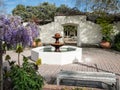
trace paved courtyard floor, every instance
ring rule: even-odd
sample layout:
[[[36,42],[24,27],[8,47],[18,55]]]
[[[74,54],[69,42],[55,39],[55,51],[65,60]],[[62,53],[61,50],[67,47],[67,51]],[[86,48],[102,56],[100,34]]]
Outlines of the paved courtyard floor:
[[[82,61],[78,63],[74,64],[60,65],[50,65],[44,64],[39,66],[39,73],[45,78],[47,83],[54,83],[55,85],[56,81],[56,74],[60,72],[62,70],[79,71],[93,71],[98,72],[96,71],[101,72],[101,71],[104,72],[112,72],[116,74],[116,75],[119,79],[120,81],[120,52],[115,51],[110,49],[92,48],[83,48],[82,55]],[[16,55],[15,51],[8,51],[5,53],[10,55],[12,60],[17,60],[17,53]],[[21,64],[22,62],[22,55],[24,55],[28,57],[32,54],[31,53],[29,49],[26,49],[21,55],[20,60],[21,58]],[[4,65],[6,65],[8,64],[4,62]],[[49,60],[49,57],[48,58]]]

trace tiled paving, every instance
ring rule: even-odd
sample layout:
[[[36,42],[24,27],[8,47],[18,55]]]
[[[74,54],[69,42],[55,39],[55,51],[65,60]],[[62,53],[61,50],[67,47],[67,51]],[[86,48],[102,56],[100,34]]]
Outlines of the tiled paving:
[[[120,52],[114,51],[115,50],[96,48],[83,48],[82,55],[82,61],[79,63],[73,64],[61,65],[63,66],[59,65],[46,65],[46,64],[39,66],[39,72],[41,75],[45,77],[46,81],[50,83],[55,83],[54,78],[56,78],[56,74],[62,70],[80,71],[94,71],[111,72],[116,73],[117,76],[120,80]],[[17,60],[17,54],[13,51],[7,51],[7,54],[11,55],[12,59],[13,60]],[[30,50],[25,50],[22,54],[26,56],[30,56],[31,55]],[[96,69],[96,65],[97,67],[99,69]],[[22,57],[21,58],[22,60]]]
[[[66,86],[60,85],[62,86],[52,85],[45,85],[43,89],[44,90],[73,90],[73,88],[80,88],[76,90],[82,90],[80,89],[81,87],[70,86]],[[100,89],[94,88],[90,88],[82,87],[83,90],[102,90]]]
[[[70,64],[59,66],[61,65],[41,65],[39,69],[39,71],[42,75],[46,77],[50,77],[54,78],[59,71],[62,70],[80,71],[97,71],[110,72],[116,73],[116,74],[120,79],[120,53],[115,51],[102,49],[96,48],[83,48],[83,51],[82,62],[75,64]],[[95,63],[96,64],[98,69],[96,69]]]

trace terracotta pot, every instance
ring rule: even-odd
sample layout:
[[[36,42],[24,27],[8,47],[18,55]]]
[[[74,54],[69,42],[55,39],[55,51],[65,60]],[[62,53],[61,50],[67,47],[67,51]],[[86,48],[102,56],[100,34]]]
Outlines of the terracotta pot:
[[[42,46],[42,44],[43,43],[40,42],[36,43],[36,46]]]
[[[34,41],[33,40],[32,47],[36,47],[36,42]]]
[[[111,43],[107,41],[102,41],[100,44],[101,47],[104,48],[111,48]]]
[[[32,44],[32,47],[35,47],[42,46],[42,43],[41,42],[37,42],[36,44],[35,40]]]

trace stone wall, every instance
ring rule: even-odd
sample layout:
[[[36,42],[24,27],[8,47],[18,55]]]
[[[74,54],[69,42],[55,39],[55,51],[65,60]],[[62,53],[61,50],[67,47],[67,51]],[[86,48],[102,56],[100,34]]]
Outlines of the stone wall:
[[[82,45],[80,44],[97,44],[101,41],[102,37],[101,33],[100,32],[100,26],[92,22],[88,21],[86,21],[86,16],[56,16],[55,19],[55,21],[51,23],[44,25],[40,26],[41,30],[40,33],[40,37],[43,43],[53,43],[54,41],[55,40],[51,37],[54,36],[55,33],[60,33],[63,37],[63,28],[64,30],[63,26],[66,25],[74,25],[78,27],[77,34],[77,45],[80,46]],[[63,43],[63,39],[64,38],[60,39]]]

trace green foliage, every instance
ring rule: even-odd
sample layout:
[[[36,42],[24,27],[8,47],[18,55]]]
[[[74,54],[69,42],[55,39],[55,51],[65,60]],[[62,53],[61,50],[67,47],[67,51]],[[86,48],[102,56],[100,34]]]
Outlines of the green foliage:
[[[25,7],[25,6],[21,4],[19,4],[15,7],[17,8],[14,8],[12,12],[14,14],[12,15],[17,15],[22,17],[24,19],[26,15],[25,10],[26,12]]]
[[[7,43],[6,45],[5,41],[2,45],[2,49],[5,50],[6,50]]]
[[[68,30],[73,32],[76,31],[77,31],[77,27],[75,26],[70,25],[66,25],[65,27],[64,25],[64,30],[67,31],[68,31]]]
[[[119,51],[120,51],[120,32],[115,36],[114,43],[114,48]]]
[[[120,41],[119,43],[115,43],[114,45],[116,50],[120,51]]]
[[[80,13],[79,9],[75,8],[71,8],[63,4],[58,7],[55,6],[55,4],[51,4],[47,2],[44,2],[42,3],[37,6],[27,6],[25,7],[24,5],[20,5],[20,4],[15,7],[12,12],[13,15],[16,15],[21,16],[24,21],[34,21],[38,24],[43,24],[39,22],[49,22],[54,21],[54,16],[57,15],[69,15],[73,14],[72,15],[76,14],[80,14]]]
[[[30,63],[28,62],[28,58],[24,57],[23,60],[24,61],[22,65],[22,67],[20,67],[17,65],[13,64],[11,67],[11,69],[9,73],[10,73],[10,76],[9,77],[11,78],[13,87],[12,86],[13,90],[42,90],[43,83],[44,85],[43,79],[41,75],[38,75],[38,72],[36,72],[35,65],[34,63]]]
[[[8,55],[6,55],[5,58],[6,62],[7,60],[9,64],[11,66],[16,62],[14,61],[10,61],[11,57]]]
[[[35,41],[37,47],[40,46],[41,40],[42,39],[37,38],[33,41]]]
[[[79,9],[75,7],[73,8],[71,8],[65,5],[66,4],[62,4],[56,9],[56,13],[54,14],[59,15],[68,15],[66,16],[74,15],[78,15],[82,14],[79,10]]]
[[[53,4],[47,3],[49,2],[45,2],[41,4],[38,6],[39,13],[40,12],[38,17],[43,20],[53,20],[54,18],[54,17],[56,10],[56,6]]]
[[[66,12],[70,11],[70,8],[64,4],[61,4],[63,5],[59,5],[61,6],[57,8],[56,13],[59,15],[64,15],[69,13]]]
[[[22,45],[18,45],[16,49],[16,53],[20,53],[23,52],[23,48]]]
[[[6,55],[5,60],[7,61],[11,59],[12,58],[8,55]]]
[[[41,39],[38,38],[36,39],[35,40],[36,43],[41,42]]]
[[[97,19],[97,23],[101,26],[102,30],[101,28],[101,32],[103,36],[103,40],[108,41],[110,42],[111,40],[111,36],[114,32],[113,31],[113,25],[111,24],[112,20],[112,18],[104,15],[103,16]]]
[[[26,7],[23,5],[17,5],[16,8],[13,9],[12,14],[15,15],[21,16],[24,21],[32,21],[30,20],[34,21],[39,20],[44,20],[42,21],[47,20],[53,20],[54,18],[55,13],[56,9],[56,6],[54,4],[50,4],[47,2],[45,2],[37,6],[26,6]]]
[[[36,62],[36,65],[41,65],[42,63],[42,59],[40,58],[38,58]]]
[[[77,31],[77,27],[75,26],[69,25],[65,25],[64,28],[64,34],[67,36],[75,36],[75,34]]]

